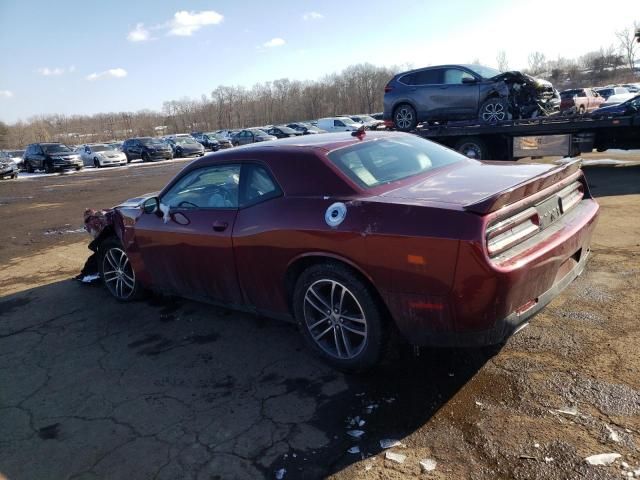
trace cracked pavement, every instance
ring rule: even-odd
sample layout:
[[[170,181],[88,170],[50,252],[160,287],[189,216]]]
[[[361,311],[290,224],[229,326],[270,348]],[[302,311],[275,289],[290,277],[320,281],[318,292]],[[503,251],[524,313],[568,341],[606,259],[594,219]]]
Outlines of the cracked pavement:
[[[181,299],[151,296],[140,302],[120,305],[99,285],[83,285],[72,280],[88,255],[88,236],[76,233],[45,235],[45,231],[73,231],[81,222],[84,207],[108,206],[140,192],[158,189],[185,163],[166,163],[133,170],[134,181],[122,182],[122,171],[108,170],[90,175],[50,177],[0,185],[0,219],[2,223],[0,289],[0,471],[10,479],[240,479],[273,478],[279,469],[286,469],[285,478],[511,478],[516,479],[621,478],[620,464],[598,468],[584,463],[586,455],[619,452],[630,469],[640,468],[640,361],[637,357],[640,273],[640,168],[590,168],[586,173],[603,208],[587,271],[501,350],[423,350],[417,359],[405,345],[393,348],[383,366],[365,376],[346,376],[329,368],[307,351],[294,326]],[[402,465],[386,459],[378,443],[381,438],[397,438],[405,445],[391,450],[408,456]],[[349,417],[361,416],[365,433],[358,441],[347,435]],[[426,457],[437,460],[436,470],[422,475],[418,462]],[[351,454],[346,451],[357,444],[362,454]],[[575,406],[576,415],[557,412]]]

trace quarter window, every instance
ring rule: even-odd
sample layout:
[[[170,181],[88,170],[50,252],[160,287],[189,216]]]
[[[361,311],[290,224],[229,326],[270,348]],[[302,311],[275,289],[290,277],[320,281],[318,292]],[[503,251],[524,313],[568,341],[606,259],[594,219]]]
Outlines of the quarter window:
[[[162,197],[161,202],[171,208],[183,208],[187,209],[202,208],[238,208],[238,195],[240,175],[240,165],[219,165],[218,166],[206,167],[189,172],[184,176]]]
[[[271,198],[281,195],[281,191],[267,170],[263,166],[251,164],[246,164],[243,171],[243,186],[242,205],[246,205],[256,203]]]

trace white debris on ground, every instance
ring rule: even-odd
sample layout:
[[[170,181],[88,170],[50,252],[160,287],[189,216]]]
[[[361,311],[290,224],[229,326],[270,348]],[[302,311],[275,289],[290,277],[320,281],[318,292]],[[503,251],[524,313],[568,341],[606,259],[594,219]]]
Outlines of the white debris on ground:
[[[347,422],[348,426],[357,427],[362,427],[364,426],[366,422],[358,416],[351,418],[350,416],[347,420]]]
[[[405,447],[405,445],[398,440],[394,439],[381,439],[379,442],[380,447],[383,449],[387,449],[395,447]]]
[[[546,457],[545,455],[544,459],[545,463],[550,463],[554,461],[554,458],[552,457]]]
[[[605,425],[605,427],[609,434],[608,437],[611,441],[616,442],[620,442],[620,438],[618,433],[610,427],[607,425]]]
[[[574,407],[565,407],[555,410],[550,410],[551,413],[558,413],[572,416],[576,416],[578,413],[577,407],[573,406]]]
[[[360,453],[360,448],[358,446],[354,446],[348,449],[348,453],[352,454],[356,454]]]
[[[281,468],[275,472],[275,476],[276,480],[282,480],[284,477],[286,473],[286,469],[285,468]]]
[[[538,449],[540,448],[540,444],[538,443],[534,443],[534,448]]]
[[[609,465],[615,462],[621,455],[617,453],[604,453],[602,454],[598,454],[590,456],[585,458],[585,460],[589,465],[604,466]]]
[[[86,233],[86,231],[84,227],[80,227],[82,228],[70,229],[66,229],[62,230],[58,229],[49,229],[44,232],[44,235],[66,234],[71,234]]]
[[[361,430],[350,430],[346,433],[350,436],[354,438],[360,438],[365,432]]]
[[[479,407],[485,406],[484,405],[483,403],[479,401],[475,401],[475,405]]]
[[[628,463],[623,461],[622,463],[621,461],[621,468],[627,469],[629,468],[629,464]]]
[[[385,458],[396,463],[403,464],[406,459],[406,455],[401,454],[389,451],[388,451],[386,452],[385,453]]]
[[[422,472],[427,472],[435,470],[437,465],[437,461],[433,459],[424,459],[424,460],[419,461]]]
[[[100,275],[98,274],[94,274],[90,275],[85,275],[81,280],[82,283],[92,283],[100,279]]]

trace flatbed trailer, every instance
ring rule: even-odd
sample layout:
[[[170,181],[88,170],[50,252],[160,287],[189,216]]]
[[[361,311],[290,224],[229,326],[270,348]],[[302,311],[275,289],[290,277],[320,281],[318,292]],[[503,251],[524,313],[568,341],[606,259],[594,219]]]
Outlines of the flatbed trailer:
[[[491,125],[481,124],[477,121],[451,122],[443,124],[421,124],[412,133],[452,148],[472,158],[483,160],[514,160],[520,158],[552,155],[567,156],[576,156],[593,150],[604,151],[610,148],[629,149],[640,149],[640,112],[635,114],[608,118],[595,118],[588,115],[582,116],[577,115],[567,116],[556,115],[531,119],[510,120]]]

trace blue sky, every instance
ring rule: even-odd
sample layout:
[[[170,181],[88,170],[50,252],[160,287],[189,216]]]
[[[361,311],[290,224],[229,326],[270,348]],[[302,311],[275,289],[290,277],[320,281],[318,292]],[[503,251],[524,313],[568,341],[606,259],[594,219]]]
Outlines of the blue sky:
[[[524,0],[463,0],[431,1],[380,0],[346,1],[281,0],[277,2],[209,0],[156,1],[0,0],[0,120],[11,123],[31,116],[51,113],[78,114],[160,108],[165,100],[207,95],[218,85],[245,85],[286,77],[293,79],[316,79],[355,63],[422,66],[443,63],[465,63],[475,59],[494,66],[497,50],[506,50],[511,69],[526,68],[528,54],[535,49],[543,52],[550,58],[575,56],[616,42],[614,32],[640,18],[637,0],[616,1],[616,14],[605,19],[584,1],[560,0],[551,6]]]

